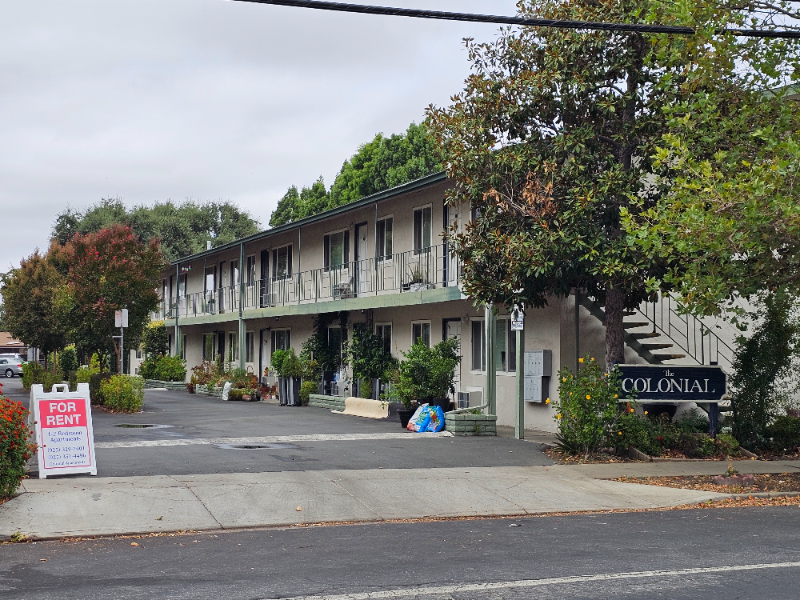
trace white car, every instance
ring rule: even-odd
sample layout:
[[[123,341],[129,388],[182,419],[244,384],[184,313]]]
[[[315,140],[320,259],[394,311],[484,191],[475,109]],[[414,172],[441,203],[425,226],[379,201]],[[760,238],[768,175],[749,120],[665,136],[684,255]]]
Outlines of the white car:
[[[4,375],[5,377],[10,378],[15,375],[22,376],[22,365],[26,362],[21,355],[13,354],[0,355],[0,376]]]

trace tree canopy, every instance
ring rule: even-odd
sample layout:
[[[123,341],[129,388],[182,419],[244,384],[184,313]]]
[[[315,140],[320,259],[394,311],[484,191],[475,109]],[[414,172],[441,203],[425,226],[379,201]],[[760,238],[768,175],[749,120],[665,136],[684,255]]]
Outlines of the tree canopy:
[[[700,164],[716,152],[714,131],[727,114],[703,110],[709,101],[730,102],[741,88],[737,72],[768,70],[776,63],[778,49],[789,44],[774,40],[742,40],[716,33],[721,27],[740,25],[752,17],[764,23],[749,7],[735,9],[697,0],[684,2],[617,0],[608,2],[552,0],[519,2],[521,15],[532,17],[607,22],[655,22],[700,27],[696,36],[546,29],[504,29],[493,43],[466,42],[474,71],[449,108],[429,108],[432,129],[444,149],[448,173],[456,184],[448,196],[451,202],[469,201],[480,215],[465,233],[450,235],[450,241],[464,263],[466,289],[477,301],[542,306],[550,296],[565,296],[578,288],[606,306],[606,365],[624,361],[623,309],[636,307],[651,292],[679,279],[687,266],[684,253],[653,251],[656,242],[641,244],[634,225],[651,218],[670,201],[675,182],[684,174],[663,154],[678,119],[692,119],[693,140],[707,141],[692,150]],[[737,172],[736,163],[730,162],[731,173]]]
[[[340,206],[354,202],[364,197],[423,177],[441,169],[436,147],[425,126],[412,123],[404,134],[396,134],[386,137],[379,133],[373,140],[361,146],[356,154],[344,163],[331,188],[327,191],[322,176],[309,187],[304,187],[298,192],[297,186],[292,186],[279,202],[270,219],[270,226],[280,226]]]
[[[255,233],[259,230],[259,223],[233,203],[220,201],[200,203],[189,201],[178,204],[172,202],[158,203],[151,207],[142,205],[127,209],[120,199],[104,199],[83,212],[68,208],[58,215],[52,229],[52,237],[63,246],[76,235],[93,233],[117,224],[129,227],[138,238],[145,243],[158,238],[161,242],[161,249],[166,259],[170,261],[205,250],[207,241],[211,241],[213,246],[224,244]]]

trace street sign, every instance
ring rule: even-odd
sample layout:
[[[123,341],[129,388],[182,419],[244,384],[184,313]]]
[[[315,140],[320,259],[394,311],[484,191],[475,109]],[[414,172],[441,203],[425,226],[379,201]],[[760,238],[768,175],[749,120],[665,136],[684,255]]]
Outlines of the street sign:
[[[115,327],[126,328],[128,327],[128,309],[123,309],[115,311]]]
[[[77,392],[68,392],[68,385],[60,384],[54,385],[51,392],[45,392],[42,385],[36,384],[32,386],[29,419],[32,423],[36,435],[39,478],[43,479],[50,475],[85,473],[97,475],[94,444],[89,385],[85,383],[79,383]]]
[[[516,307],[511,312],[511,331],[524,331],[524,312]]]
[[[643,365],[618,365],[622,392],[620,400],[634,398],[638,401],[699,402],[717,402],[722,399],[726,392],[726,375],[719,366],[665,366]]]

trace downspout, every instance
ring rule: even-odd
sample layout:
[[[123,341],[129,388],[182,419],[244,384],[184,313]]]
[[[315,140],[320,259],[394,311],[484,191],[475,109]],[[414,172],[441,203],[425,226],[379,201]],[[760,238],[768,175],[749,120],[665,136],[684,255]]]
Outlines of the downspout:
[[[239,312],[238,321],[239,337],[238,341],[239,351],[239,367],[245,370],[246,362],[246,358],[245,354],[246,348],[246,328],[243,316],[244,284],[243,270],[244,266],[244,245],[243,241],[240,245],[239,272]]]
[[[180,263],[176,262],[176,281],[175,283],[176,287],[175,318],[175,356],[181,356],[181,341],[179,323],[179,314],[180,300],[178,295],[179,289],[179,284],[180,272],[179,267]]]

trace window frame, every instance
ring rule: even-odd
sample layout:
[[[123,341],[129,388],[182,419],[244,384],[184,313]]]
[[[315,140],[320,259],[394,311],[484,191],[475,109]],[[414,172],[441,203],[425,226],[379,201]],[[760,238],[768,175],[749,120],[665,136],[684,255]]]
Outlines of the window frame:
[[[506,375],[515,375],[517,358],[516,353],[516,337],[511,330],[511,315],[498,316],[495,320],[495,351],[496,373]],[[475,317],[470,319],[470,323],[480,323],[480,341],[481,355],[480,359],[481,369],[475,369],[475,345],[474,340],[475,326],[471,325],[471,338],[470,342],[472,354],[470,364],[470,372],[474,374],[486,373],[487,367],[485,336],[486,334],[485,317]],[[500,355],[497,342],[498,338],[497,336],[500,323],[504,323],[503,327],[506,358],[505,368],[502,368],[502,359]]]
[[[393,330],[393,326],[392,322],[382,322],[378,323],[375,323],[375,334],[379,336],[383,340],[384,344],[384,351],[390,355],[392,355]],[[384,334],[387,327],[389,332],[388,341]],[[382,330],[379,333],[379,328]],[[387,346],[387,340],[388,342],[388,349]],[[413,329],[412,334],[413,336]]]
[[[375,233],[376,242],[375,255],[377,260],[381,262],[387,262],[392,260],[394,247],[393,242],[393,215],[387,215],[376,220],[376,235]],[[389,250],[387,253],[387,224],[389,224],[388,230]]]
[[[422,338],[425,342],[424,330],[426,325],[427,327],[428,336],[427,343],[427,347],[431,348],[432,339],[431,338],[431,320],[416,320],[411,322],[411,347],[416,343],[418,338]],[[420,333],[423,334],[419,336],[415,336],[414,329],[416,326],[420,326]]]
[[[350,230],[348,226],[337,230],[333,230],[323,235],[323,268],[326,273],[334,269],[345,269],[350,261]],[[332,246],[331,241],[333,236],[337,236],[342,234],[342,262],[336,265],[332,264]]]
[[[272,281],[288,279],[292,277],[292,265],[293,245],[292,243],[276,247],[272,249]],[[280,255],[280,252],[286,250],[286,268],[283,273],[279,273],[278,270]]]
[[[432,204],[428,204],[413,208],[412,231],[412,240],[413,250],[415,254],[420,254],[429,250],[433,244],[433,223]],[[426,210],[429,218],[428,237],[428,244],[424,245],[425,239],[425,218]],[[421,215],[420,220],[419,231],[417,225],[417,213]]]
[[[255,356],[255,331],[246,331],[245,346],[245,363],[253,363]]]

